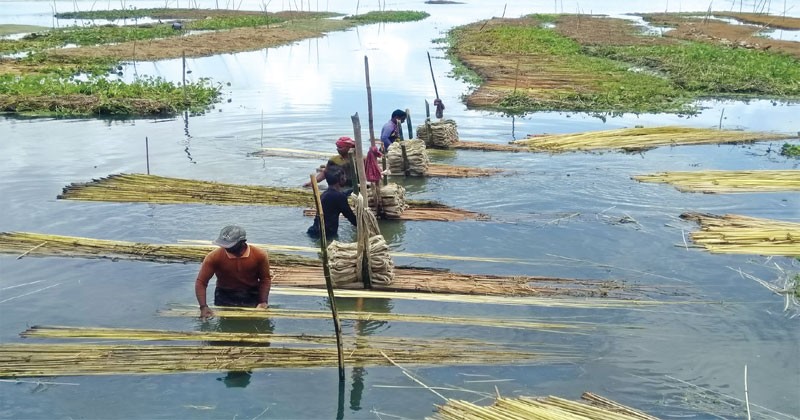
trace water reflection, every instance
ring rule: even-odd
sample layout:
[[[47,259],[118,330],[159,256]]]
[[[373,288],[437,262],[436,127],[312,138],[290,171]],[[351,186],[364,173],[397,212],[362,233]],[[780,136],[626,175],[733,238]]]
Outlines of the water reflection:
[[[200,325],[200,331],[211,332],[236,333],[255,333],[268,335],[274,333],[274,325],[271,319],[267,318],[263,319],[242,319],[219,317],[204,321]],[[224,377],[215,378],[218,381],[223,382],[227,388],[243,388],[248,386],[252,377],[252,371],[248,370],[246,371],[228,371]],[[211,346],[238,346],[267,347],[271,346],[269,342],[257,343],[245,343],[237,341],[215,341],[206,341],[204,344]]]
[[[336,298],[335,302],[338,311],[343,312],[365,312],[390,313],[393,308],[393,302],[389,299],[340,298]],[[342,321],[343,334],[347,335],[346,328],[352,325],[356,339],[356,348],[366,345],[362,337],[373,335],[387,328],[388,321],[364,320],[357,320],[353,321]],[[362,366],[353,366],[350,377],[351,381],[349,404],[349,408],[354,411],[360,410],[363,393],[365,387],[364,382],[367,375],[367,370]],[[344,404],[343,384],[340,384],[340,406],[337,418],[343,414],[343,402]]]

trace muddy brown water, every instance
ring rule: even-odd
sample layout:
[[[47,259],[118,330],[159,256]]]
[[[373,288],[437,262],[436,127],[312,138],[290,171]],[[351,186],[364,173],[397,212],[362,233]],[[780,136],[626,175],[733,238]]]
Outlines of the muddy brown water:
[[[524,365],[407,366],[425,385],[452,388],[439,391],[449,398],[480,399],[478,394],[555,395],[575,399],[589,390],[661,417],[744,418],[744,365],[753,418],[796,418],[800,412],[797,307],[784,311],[784,300],[752,278],[779,285],[799,264],[791,258],[710,254],[683,242],[696,225],[678,218],[685,210],[800,221],[800,198],[797,193],[714,195],[680,193],[669,185],[637,183],[630,176],[668,170],[717,169],[796,169],[799,162],[776,155],[782,143],[765,141],[750,145],[663,147],[636,154],[610,152],[549,155],[461,150],[436,158],[443,164],[506,169],[514,175],[472,179],[404,180],[410,199],[431,200],[491,215],[491,221],[437,222],[382,222],[381,227],[393,251],[515,259],[504,263],[403,257],[400,264],[481,274],[545,276],[624,281],[655,291],[649,297],[670,305],[615,308],[427,302],[404,299],[339,299],[338,310],[365,310],[415,314],[517,318],[557,322],[587,321],[601,325],[589,334],[563,334],[482,327],[384,322],[343,322],[345,334],[433,338],[471,338],[531,348],[565,348],[581,355],[575,360]],[[432,41],[450,27],[504,14],[503,4],[427,5],[423,3],[397,3],[391,7],[426,10],[433,16],[417,23],[370,25],[269,49],[188,59],[189,78],[209,77],[223,84],[224,101],[206,115],[130,120],[0,118],[1,231],[27,231],[118,240],[171,243],[184,239],[213,239],[224,224],[241,223],[256,243],[314,246],[304,232],[311,222],[298,208],[72,202],[54,199],[65,185],[123,172],[145,172],[148,164],[152,174],[235,183],[299,187],[319,163],[300,158],[250,156],[264,146],[332,152],[335,138],[353,134],[350,116],[359,112],[365,138],[368,132],[363,56],[369,57],[376,131],[396,108],[410,108],[415,125],[423,121],[424,101],[435,99],[426,52],[431,52],[438,90],[463,139],[505,144],[528,134],[577,132],[610,128],[672,124],[795,133],[798,129],[799,105],[768,101],[705,101],[699,115],[596,115],[541,112],[521,118],[468,110],[459,100],[470,88],[446,75],[452,69]],[[385,418],[425,418],[442,399],[408,379],[398,367],[346,367],[346,381],[339,387],[336,369],[268,369],[245,374],[227,371],[168,375],[125,375],[42,378],[49,383],[0,382],[0,417],[17,418]],[[131,328],[332,334],[331,323],[317,320],[200,320],[157,316],[170,304],[192,304],[196,265],[0,255],[0,342],[32,342],[17,335],[36,324]],[[0,13],[7,23],[53,25],[51,2],[3,2]],[[123,70],[125,79],[149,74],[181,81],[181,59],[130,62]],[[660,12],[666,5],[642,1],[580,2],[591,13]],[[327,309],[325,297],[287,295],[274,291],[270,304],[287,309]],[[505,16],[554,11],[552,2],[509,1]],[[57,10],[90,9],[93,2],[55,2]],[[331,0],[329,10],[354,14],[354,3]],[[136,1],[136,7],[162,7],[163,3]],[[245,0],[241,8],[259,10],[259,4]],[[353,229],[343,226],[340,235],[351,239]]]

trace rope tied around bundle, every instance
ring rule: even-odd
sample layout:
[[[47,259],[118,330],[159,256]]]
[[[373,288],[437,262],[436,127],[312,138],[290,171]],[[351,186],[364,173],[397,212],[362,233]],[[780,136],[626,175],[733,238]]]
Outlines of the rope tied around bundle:
[[[374,209],[379,209],[386,218],[400,218],[403,212],[408,206],[405,199],[405,189],[401,186],[395,183],[390,183],[379,188],[380,200],[380,207],[376,201],[376,195],[372,190],[376,187],[372,184],[368,184],[369,198],[369,206]]]
[[[391,144],[386,154],[389,168],[392,174],[398,175],[406,173],[410,176],[423,176],[427,175],[430,162],[424,142],[418,139],[400,141]],[[405,161],[409,162],[406,168]],[[405,150],[405,160],[404,157],[404,148]]]
[[[417,139],[423,139],[428,147],[448,149],[455,143],[459,141],[456,122],[450,118],[446,120],[432,121],[428,120],[417,128]]]
[[[390,255],[388,245],[380,232],[376,217],[367,205],[363,195],[359,194],[355,199],[355,210],[358,226],[358,237],[356,243],[347,243],[336,241],[332,241],[328,248],[330,270],[332,279],[335,284],[344,284],[363,281],[362,273],[365,253],[369,264],[369,275],[372,283],[383,284],[387,285],[392,283],[394,276],[394,265]],[[365,234],[369,237],[369,249],[364,250]]]

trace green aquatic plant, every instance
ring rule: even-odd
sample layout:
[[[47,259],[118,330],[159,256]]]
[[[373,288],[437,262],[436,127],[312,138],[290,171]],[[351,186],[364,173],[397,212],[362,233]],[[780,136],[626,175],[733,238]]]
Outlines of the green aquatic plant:
[[[396,22],[406,22],[422,20],[430,16],[428,13],[419,11],[372,11],[365,14],[353,15],[344,17],[345,20],[352,20],[361,23]]]
[[[800,145],[793,145],[788,143],[784,143],[781,149],[780,154],[787,157],[800,158]]]
[[[112,115],[173,115],[181,111],[204,112],[208,107],[219,99],[221,89],[206,79],[188,83],[183,87],[159,78],[146,77],[138,79],[132,83],[110,80],[100,76],[94,76],[84,80],[77,78],[67,78],[50,75],[0,75],[0,112],[39,116],[48,115],[61,116]]]
[[[611,46],[587,48],[587,53],[655,70],[664,75],[676,88],[688,91],[697,96],[726,96],[730,95],[784,97],[800,97],[800,60],[786,55],[775,54],[763,51],[691,42],[685,42],[680,44],[647,46]]]

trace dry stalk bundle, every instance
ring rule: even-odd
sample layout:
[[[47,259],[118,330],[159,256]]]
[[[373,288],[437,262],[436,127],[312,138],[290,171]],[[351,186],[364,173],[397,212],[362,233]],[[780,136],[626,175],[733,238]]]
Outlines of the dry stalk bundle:
[[[791,138],[790,135],[774,133],[692,128],[675,126],[665,126],[646,128],[630,128],[571,134],[549,135],[539,135],[516,141],[512,143],[526,146],[535,151],[554,152],[560,152],[584,150],[619,149],[635,151],[662,146],[735,143],[744,143],[762,140],[771,140]]]
[[[391,174],[396,175],[403,175],[407,173],[410,176],[422,177],[427,175],[430,162],[424,143],[420,140],[406,140],[392,143],[388,149],[386,155],[388,164]],[[405,167],[403,148],[405,148],[405,156],[408,162],[408,168]]]
[[[611,280],[595,280],[533,276],[513,276],[477,275],[417,268],[392,268],[393,282],[389,284],[376,283],[374,292],[384,291],[456,294],[455,300],[476,299],[467,295],[483,296],[550,297],[601,297],[597,304],[604,306],[616,305],[621,298],[626,306],[643,304],[643,300],[634,300],[647,291],[640,286],[634,286]],[[214,246],[198,245],[147,244],[86,238],[18,232],[0,232],[0,253],[16,255],[24,254],[32,256],[58,256],[138,260],[164,263],[185,262],[199,263]],[[325,288],[324,278],[319,260],[293,255],[270,252],[270,257],[273,264],[273,286],[280,287]],[[391,257],[375,250],[381,261],[373,261],[374,266],[380,269]]]
[[[384,215],[388,218],[400,218],[405,210],[408,206],[405,199],[405,189],[401,186],[395,183],[391,183],[380,187],[381,204]],[[377,204],[375,198],[374,187],[372,184],[368,184],[368,188],[369,206],[374,209]]]
[[[527,319],[519,319],[480,317],[461,317],[414,314],[405,314],[365,311],[337,311],[339,318],[344,320],[417,323],[482,326],[487,327],[536,330],[543,331],[580,333],[597,329],[597,324],[585,322],[559,323],[544,322]],[[272,318],[307,319],[318,319],[327,320],[331,318],[329,311],[297,310],[271,308],[266,311],[247,308],[218,307],[214,308],[215,316],[223,318],[257,319]],[[170,317],[198,317],[198,311],[196,306],[181,306],[167,309],[159,312],[160,315]],[[36,330],[36,334],[41,334],[40,330]]]
[[[722,216],[697,213],[683,213],[681,218],[698,222],[701,227],[700,231],[692,232],[690,236],[693,241],[713,253],[750,254],[780,256],[800,256],[800,223],[787,222],[736,215],[726,215]]]
[[[518,152],[527,152],[531,150],[520,145],[510,144],[501,144],[488,142],[460,140],[456,143],[451,145],[451,148],[461,150],[473,150],[488,151],[511,152],[517,153]]]
[[[329,263],[332,279],[336,285],[340,285],[359,282],[357,263],[358,253],[358,244],[333,241],[328,247]],[[371,270],[371,281],[380,284],[391,284],[394,276],[394,266],[390,255],[388,246],[382,235],[375,235],[370,237],[370,245],[369,258]]]
[[[15,254],[37,255],[137,260],[166,263],[189,262],[201,262],[208,253],[217,246],[207,245],[151,244],[67,236],[41,234],[25,232],[0,232],[0,253]],[[270,261],[279,265],[320,265],[318,260],[300,256],[270,252]]]
[[[153,345],[100,345],[87,343],[83,344],[0,344],[0,377],[22,377],[96,375],[123,374],[165,374],[198,371],[245,371],[268,368],[306,368],[335,367],[339,364],[335,346],[294,347]],[[381,353],[386,354],[399,363],[414,365],[512,364],[536,361],[569,361],[569,357],[558,354],[538,354],[497,347],[478,349],[471,345],[464,346],[452,345],[412,345],[408,347],[390,345],[374,347],[360,344],[345,348],[345,363],[349,366],[371,366],[390,365]]]
[[[306,190],[287,188],[231,184],[139,174],[117,174],[84,183],[73,183],[63,188],[63,193],[56,198],[62,199],[119,202],[143,202],[165,204],[183,204],[190,203],[234,205],[308,206],[314,204],[311,195]]]
[[[461,400],[448,399],[445,405],[438,406],[438,413],[428,418],[432,420],[491,420],[532,419],[567,420],[657,420],[657,418],[637,410],[601,397],[602,402],[595,405],[565,399],[553,396],[545,397],[524,397],[514,398],[498,397],[493,406],[479,406],[473,403]],[[586,396],[595,394],[586,393],[581,397],[594,404],[595,400]]]
[[[633,176],[633,179],[643,182],[664,183],[669,183],[675,186],[678,190],[686,192],[721,193],[792,191],[800,190],[800,170],[758,170],[736,171],[709,170],[709,171],[662,172],[654,174]]]
[[[445,120],[431,121],[429,120],[417,127],[417,138],[423,140],[428,147],[446,149],[459,142],[456,122],[450,118]]]

